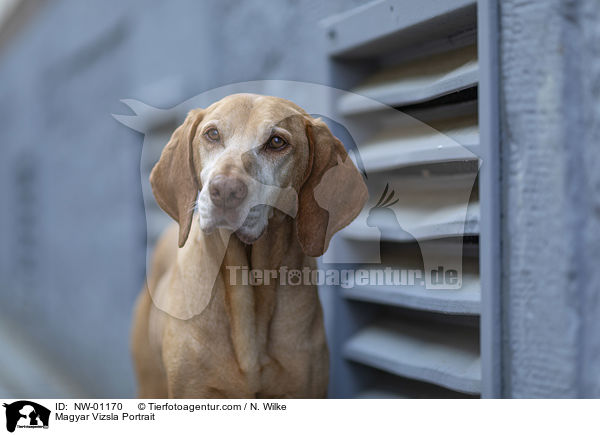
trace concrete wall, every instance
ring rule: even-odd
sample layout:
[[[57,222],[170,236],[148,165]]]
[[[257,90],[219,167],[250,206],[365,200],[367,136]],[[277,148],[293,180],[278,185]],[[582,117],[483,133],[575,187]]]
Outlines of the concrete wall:
[[[565,1],[552,0],[500,1],[501,29],[501,76],[504,215],[504,306],[504,395],[511,397],[600,397],[600,266],[600,3],[595,0]]]
[[[3,43],[0,58],[0,254],[0,314],[4,331],[24,333],[25,341],[42,353],[49,377],[68,377],[76,385],[70,390],[86,396],[114,397],[133,395],[134,389],[128,346],[128,338],[132,304],[144,281],[146,229],[140,183],[141,136],[115,121],[110,113],[126,113],[121,98],[134,98],[159,107],[169,107],[210,88],[239,81],[259,79],[282,79],[327,83],[327,67],[318,20],[358,5],[360,0],[308,1],[107,1],[86,2],[63,0],[43,3],[9,43]],[[0,389],[10,395],[60,396],[61,392],[40,386],[34,392],[17,387]],[[7,357],[13,373],[19,372],[20,359]],[[2,375],[10,378],[11,368],[4,365]]]

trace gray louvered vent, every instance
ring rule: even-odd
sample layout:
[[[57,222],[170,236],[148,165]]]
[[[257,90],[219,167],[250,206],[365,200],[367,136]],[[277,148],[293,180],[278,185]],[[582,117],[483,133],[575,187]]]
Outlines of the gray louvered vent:
[[[479,331],[479,318],[481,311],[481,289],[479,271],[479,194],[477,176],[479,163],[477,23],[475,1],[404,1],[375,2],[324,22],[329,43],[334,85],[354,91],[334,101],[337,113],[349,123],[362,123],[365,136],[360,142],[360,153],[369,178],[370,199],[368,205],[354,223],[342,230],[333,245],[333,256],[352,250],[360,251],[381,234],[380,257],[383,265],[401,269],[424,269],[424,255],[434,252],[439,258],[458,253],[462,242],[462,287],[457,290],[433,290],[417,284],[410,286],[357,286],[335,289],[336,309],[333,323],[331,395],[335,397],[476,397],[480,395],[482,382]],[[391,215],[377,224],[380,234],[364,231],[368,215],[388,183],[394,184],[399,202],[395,209],[396,219]],[[407,122],[388,116],[379,103],[383,103],[410,115]],[[367,263],[357,266],[366,269],[383,267],[378,264]]]

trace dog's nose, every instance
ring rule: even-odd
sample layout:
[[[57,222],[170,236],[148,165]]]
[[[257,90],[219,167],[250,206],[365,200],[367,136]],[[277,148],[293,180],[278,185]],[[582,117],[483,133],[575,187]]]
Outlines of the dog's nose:
[[[209,184],[209,191],[211,200],[217,207],[226,208],[236,208],[247,197],[248,189],[245,183],[237,177],[222,175],[218,175],[213,178]]]

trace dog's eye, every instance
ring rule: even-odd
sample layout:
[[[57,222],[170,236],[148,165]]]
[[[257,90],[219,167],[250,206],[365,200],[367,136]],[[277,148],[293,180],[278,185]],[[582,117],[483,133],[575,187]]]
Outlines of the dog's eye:
[[[218,141],[220,138],[219,131],[215,128],[210,128],[205,134],[206,137],[212,141]]]
[[[286,145],[287,144],[285,140],[279,136],[274,136],[269,140],[268,145],[268,147],[272,149],[280,149]]]

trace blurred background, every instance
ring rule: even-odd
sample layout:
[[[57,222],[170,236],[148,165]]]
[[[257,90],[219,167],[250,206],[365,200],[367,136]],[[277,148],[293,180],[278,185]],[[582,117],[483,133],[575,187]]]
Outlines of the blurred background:
[[[148,1],[16,1],[2,1],[2,26],[0,30],[0,165],[2,209],[0,216],[0,303],[3,343],[0,371],[0,395],[33,397],[62,396],[110,397],[133,396],[134,386],[128,343],[132,306],[145,278],[146,226],[140,179],[140,163],[143,135],[121,125],[110,114],[129,112],[119,100],[130,97],[160,108],[168,108],[206,90],[234,82],[271,78],[325,83],[327,60],[316,51],[323,45],[319,19],[358,6],[361,1],[345,0],[328,2]]]
[[[368,137],[358,139],[370,145],[373,171],[404,180],[416,202],[405,208],[415,221],[437,216],[419,232],[421,238],[441,243],[464,242],[465,287],[460,291],[427,293],[422,289],[356,289],[323,293],[332,364],[331,397],[600,397],[600,268],[600,4],[596,1],[356,0],[152,1],[0,0],[0,387],[0,397],[131,397],[136,394],[129,350],[130,311],[145,279],[146,250],[168,219],[147,231],[142,183],[183,112],[152,121],[155,142],[149,154],[142,156],[143,134],[121,125],[111,114],[133,114],[119,100],[132,99],[165,110],[210,89],[239,82],[270,79],[309,82],[351,90],[399,109],[439,130],[473,153],[472,158],[455,149],[441,156],[431,138],[407,134],[380,118],[376,109],[351,98],[331,99],[332,109],[350,124],[370,126]],[[412,241],[383,227],[381,252],[393,265],[408,266],[414,257]],[[477,175],[466,218],[457,220],[453,193]],[[360,251],[364,236],[350,228],[337,243],[337,252]]]

